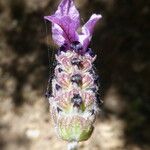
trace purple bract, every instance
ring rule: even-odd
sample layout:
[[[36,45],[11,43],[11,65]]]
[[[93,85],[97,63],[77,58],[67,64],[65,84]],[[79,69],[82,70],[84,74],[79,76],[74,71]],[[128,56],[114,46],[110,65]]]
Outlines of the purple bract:
[[[81,33],[78,33],[77,31],[80,26],[80,17],[79,13],[74,4],[73,0],[62,0],[62,1],[58,7],[57,11],[53,15],[49,16],[45,16],[44,19],[45,19],[52,22],[52,35],[53,39],[58,46],[62,46],[63,44],[67,44],[70,48],[70,46],[73,42],[78,41],[81,43],[82,47],[82,53],[85,52],[90,42],[93,33],[94,27],[96,23],[102,16],[99,14],[93,14],[87,22],[86,25],[85,23],[81,29]]]

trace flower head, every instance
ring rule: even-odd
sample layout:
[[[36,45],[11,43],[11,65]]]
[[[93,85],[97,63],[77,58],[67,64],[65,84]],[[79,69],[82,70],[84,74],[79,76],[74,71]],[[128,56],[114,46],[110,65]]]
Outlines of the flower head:
[[[101,15],[93,14],[87,22],[81,29],[81,33],[76,32],[80,26],[80,18],[79,13],[74,5],[73,0],[62,0],[57,10],[54,15],[48,16],[43,17],[52,22],[52,37],[56,44],[60,47],[55,57],[57,62],[54,71],[54,76],[52,80],[52,94],[49,98],[50,106],[50,111],[56,127],[57,134],[63,139],[70,142],[78,142],[86,140],[90,137],[92,133],[94,128],[93,124],[95,120],[97,111],[97,97],[98,91],[97,76],[93,67],[93,63],[97,57],[88,46],[92,37],[93,32],[95,24],[101,17]]]
[[[99,14],[93,14],[87,22],[88,23],[85,23],[81,29],[81,33],[78,33],[77,31],[80,26],[80,17],[79,13],[74,4],[73,0],[62,0],[62,1],[59,5],[57,10],[54,15],[49,16],[45,16],[44,19],[45,19],[52,22],[52,35],[53,39],[58,46],[62,46],[63,44],[67,44],[69,48],[70,47],[72,43],[77,41],[81,43],[82,48],[81,53],[84,53],[86,50],[89,44],[92,37],[93,32],[95,25],[97,22],[102,16]]]

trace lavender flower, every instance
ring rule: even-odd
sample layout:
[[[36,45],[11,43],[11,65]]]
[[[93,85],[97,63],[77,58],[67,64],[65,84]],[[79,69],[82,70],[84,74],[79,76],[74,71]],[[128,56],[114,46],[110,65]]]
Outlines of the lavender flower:
[[[95,81],[96,74],[93,68],[93,63],[97,57],[90,48],[88,48],[93,33],[94,27],[96,23],[101,17],[101,15],[93,14],[87,22],[81,29],[81,33],[76,32],[80,26],[80,22],[79,13],[74,5],[73,0],[62,0],[57,10],[53,15],[43,17],[47,20],[52,22],[52,37],[55,43],[60,47],[57,54],[55,56],[57,62],[54,72],[54,77],[52,80],[52,95],[49,99],[50,105],[50,110],[55,124],[56,130],[59,136],[63,139],[70,142],[79,142],[87,139],[91,136],[93,129],[93,124],[95,120],[97,109],[97,103],[96,105],[98,87]]]

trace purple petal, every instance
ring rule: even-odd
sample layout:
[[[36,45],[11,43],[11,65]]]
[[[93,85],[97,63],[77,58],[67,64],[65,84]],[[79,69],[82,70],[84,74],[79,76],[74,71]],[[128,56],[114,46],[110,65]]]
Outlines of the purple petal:
[[[50,16],[46,16],[43,18],[52,22],[52,36],[54,41],[60,46],[65,43],[67,43],[69,44],[74,41],[78,40],[78,37],[76,31],[80,24],[79,13],[75,7],[73,1],[74,0],[62,0],[62,1],[58,7],[58,8],[54,15]]]
[[[83,46],[83,47],[85,51],[88,46],[91,40],[95,25],[96,25],[97,21],[101,18],[103,17],[101,15],[93,14],[86,24],[82,27],[82,32],[79,36],[79,41]]]
[[[69,16],[65,16],[61,18],[57,18],[54,14],[53,16],[48,16],[44,18],[52,22],[53,23],[52,26],[52,36],[54,41],[60,46],[64,44],[65,43],[69,44],[74,41],[78,40],[78,37],[76,31],[76,26],[75,28],[76,24],[71,19]]]
[[[75,6],[73,1],[75,0],[62,0],[62,1],[58,7],[58,9],[55,13],[55,15],[59,18],[61,18],[63,16],[68,16],[73,20],[76,25],[76,30],[80,25],[80,16],[78,11]]]

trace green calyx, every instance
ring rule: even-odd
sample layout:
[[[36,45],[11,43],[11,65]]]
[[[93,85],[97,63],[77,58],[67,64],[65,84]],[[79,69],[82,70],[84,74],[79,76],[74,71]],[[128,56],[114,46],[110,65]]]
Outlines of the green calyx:
[[[84,141],[90,138],[91,135],[93,131],[93,126],[90,124],[86,122],[88,121],[84,120],[80,119],[82,118],[78,119],[80,118],[74,118],[73,120],[72,118],[68,125],[66,118],[65,121],[66,119],[66,124],[63,122],[59,123],[59,125],[57,127],[59,136],[64,140],[69,141],[69,142],[72,141],[78,141],[76,142]]]

